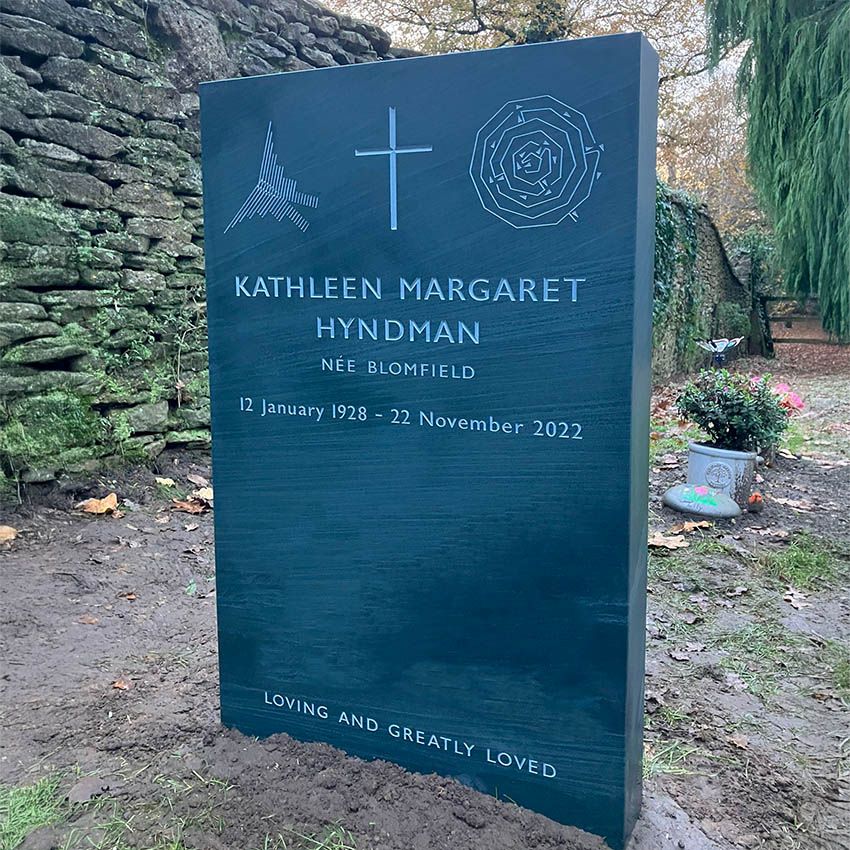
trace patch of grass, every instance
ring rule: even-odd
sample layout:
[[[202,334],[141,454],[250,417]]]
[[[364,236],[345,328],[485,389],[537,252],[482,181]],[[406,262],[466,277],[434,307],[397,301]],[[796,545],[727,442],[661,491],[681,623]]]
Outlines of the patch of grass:
[[[643,767],[643,778],[648,779],[655,776],[664,775],[688,775],[695,772],[689,767],[689,762],[694,755],[700,752],[699,748],[676,741],[656,744],[647,744],[645,748]]]
[[[15,787],[7,786],[0,786],[0,850],[11,850],[19,845],[27,835],[37,828],[61,821],[67,815],[67,807],[58,795],[59,778],[55,777],[44,777],[32,785]]]
[[[654,713],[646,715],[646,725],[651,727],[671,729],[681,724],[687,719],[687,715],[681,707],[677,706],[662,705]]]
[[[701,555],[723,555],[740,560],[743,554],[733,546],[716,539],[707,537],[702,537],[697,539],[692,540],[690,549],[694,554]]]
[[[804,642],[801,636],[791,633],[775,620],[751,623],[738,630],[718,634],[714,640],[714,646],[724,651],[726,655],[720,662],[723,667],[739,675],[754,695],[764,700],[777,692],[778,678],[781,672],[798,672],[802,664],[801,652]]]
[[[260,850],[357,850],[354,835],[338,824],[333,824],[318,834],[308,835],[291,828],[285,828],[286,837],[281,831],[274,835],[268,833]]]
[[[850,647],[837,641],[827,641],[819,654],[821,662],[827,667],[838,695],[842,700],[850,700]]]
[[[815,590],[834,583],[839,571],[839,566],[831,547],[808,534],[799,534],[784,549],[763,554],[759,560],[760,566],[770,577],[803,590]]]
[[[801,455],[807,443],[811,443],[811,437],[805,434],[800,424],[796,421],[792,420],[784,435],[782,442],[782,448],[796,455]]]

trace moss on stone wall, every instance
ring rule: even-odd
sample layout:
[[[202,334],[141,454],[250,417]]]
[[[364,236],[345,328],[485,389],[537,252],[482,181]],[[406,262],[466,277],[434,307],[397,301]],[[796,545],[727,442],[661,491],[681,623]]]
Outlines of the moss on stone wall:
[[[655,267],[653,323],[653,375],[656,380],[664,380],[677,373],[692,371],[704,362],[705,356],[695,340],[729,336],[729,326],[742,327],[743,323],[732,319],[743,315],[748,326],[752,300],[749,288],[741,282],[732,269],[718,232],[700,202],[685,193],[675,191],[659,180],[657,185]]]

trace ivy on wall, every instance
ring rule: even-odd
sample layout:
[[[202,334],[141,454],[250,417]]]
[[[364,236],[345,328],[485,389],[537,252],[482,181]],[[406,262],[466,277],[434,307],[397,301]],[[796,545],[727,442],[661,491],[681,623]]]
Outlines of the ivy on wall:
[[[694,339],[708,334],[702,317],[703,289],[697,277],[697,254],[698,250],[697,221],[699,202],[687,194],[673,189],[658,179],[656,198],[656,230],[653,320],[653,344],[658,345],[660,331],[670,327],[677,328],[674,354],[676,363],[689,368],[698,355]]]

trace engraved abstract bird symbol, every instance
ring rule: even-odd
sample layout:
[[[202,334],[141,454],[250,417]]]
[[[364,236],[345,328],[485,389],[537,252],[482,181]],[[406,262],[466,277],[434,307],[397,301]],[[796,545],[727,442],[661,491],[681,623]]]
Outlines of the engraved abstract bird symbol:
[[[280,221],[286,215],[302,232],[307,230],[309,223],[297,209],[295,205],[318,208],[319,199],[317,195],[309,194],[298,190],[296,180],[284,176],[284,166],[279,163],[275,152],[272,122],[269,122],[257,183],[239,210],[225,229],[225,233],[240,222],[255,217],[264,217],[270,214]]]

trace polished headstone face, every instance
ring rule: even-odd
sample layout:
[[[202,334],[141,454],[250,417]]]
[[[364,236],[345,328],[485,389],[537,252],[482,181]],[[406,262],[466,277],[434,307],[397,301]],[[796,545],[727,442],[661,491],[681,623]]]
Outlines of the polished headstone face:
[[[222,716],[225,723],[255,736],[280,732],[443,774],[623,844],[640,806],[650,316],[653,254],[656,58],[640,35],[625,35],[211,83],[202,87],[202,128],[213,423]]]

